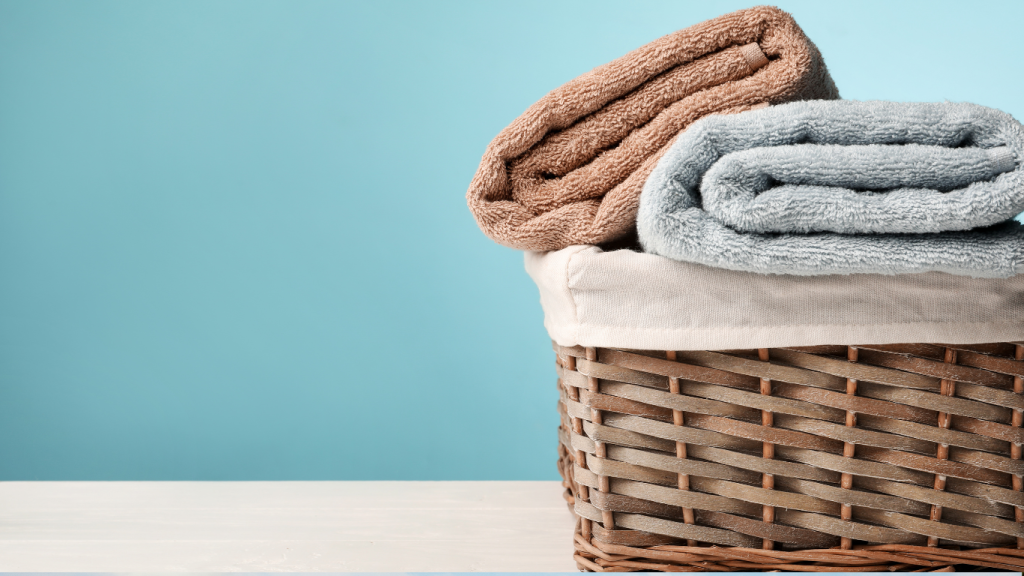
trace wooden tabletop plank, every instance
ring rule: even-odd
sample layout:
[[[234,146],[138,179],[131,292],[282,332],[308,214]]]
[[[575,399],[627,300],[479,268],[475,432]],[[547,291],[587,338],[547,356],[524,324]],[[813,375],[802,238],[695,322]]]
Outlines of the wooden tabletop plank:
[[[559,482],[0,482],[0,571],[81,571],[126,572],[167,571],[446,571],[517,571],[576,572],[572,557],[573,520],[564,503]]]

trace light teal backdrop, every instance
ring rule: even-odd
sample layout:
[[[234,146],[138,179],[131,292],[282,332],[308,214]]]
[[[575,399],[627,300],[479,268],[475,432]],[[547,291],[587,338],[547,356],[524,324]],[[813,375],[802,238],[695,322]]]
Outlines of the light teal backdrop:
[[[443,2],[183,1],[113,2],[0,1],[0,479],[554,479],[556,446],[555,378],[536,291],[524,273],[520,253],[493,244],[478,231],[464,203],[465,190],[488,140],[546,91],[659,36],[752,3],[748,2]],[[1024,117],[1024,87],[1019,42],[1024,3],[782,2],[819,47],[846,98],[978,102]]]

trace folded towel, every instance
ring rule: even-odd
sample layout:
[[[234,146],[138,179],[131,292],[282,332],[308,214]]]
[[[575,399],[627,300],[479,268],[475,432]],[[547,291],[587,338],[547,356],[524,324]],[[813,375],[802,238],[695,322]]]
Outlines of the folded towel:
[[[814,101],[791,103],[736,115],[704,118],[686,131],[659,163],[644,186],[638,217],[638,235],[646,251],[676,259],[736,270],[799,275],[867,273],[889,274],[936,271],[979,277],[1008,277],[1024,271],[1024,228],[1010,219],[1024,210],[1024,127],[1006,113],[972,104]]]
[[[707,114],[747,110],[760,105],[797,100],[838,98],[838,94],[818,51],[788,14],[774,7],[757,7],[728,14],[664,37],[577,78],[546,95],[500,133],[487,148],[467,194],[468,204],[482,230],[496,242],[519,249],[552,250],[575,244],[599,244],[622,237],[634,230],[639,194],[648,175],[682,129]]]

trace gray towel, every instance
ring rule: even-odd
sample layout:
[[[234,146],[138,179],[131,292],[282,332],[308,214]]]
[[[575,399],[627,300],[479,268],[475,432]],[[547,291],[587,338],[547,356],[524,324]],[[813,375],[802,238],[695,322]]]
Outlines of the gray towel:
[[[683,133],[647,179],[641,197],[637,224],[641,242],[647,252],[723,268],[764,273],[809,275],[864,273],[892,274],[937,271],[979,277],[1008,277],[1024,271],[1024,227],[1011,219],[1024,210],[1024,127],[1006,113],[973,104],[830,101],[795,102],[735,115],[706,117]]]

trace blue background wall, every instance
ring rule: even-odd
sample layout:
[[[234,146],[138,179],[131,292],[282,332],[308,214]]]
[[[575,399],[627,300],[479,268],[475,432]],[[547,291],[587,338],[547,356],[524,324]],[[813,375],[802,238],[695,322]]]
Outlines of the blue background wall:
[[[659,36],[752,3],[748,2],[323,2],[299,1],[0,2],[0,479],[554,479],[557,426],[553,362],[535,289],[523,271],[520,253],[493,244],[478,231],[464,203],[464,192],[488,141],[546,91]],[[884,2],[782,2],[822,50],[841,92],[847,99],[972,100],[1024,117],[1024,87],[1018,41],[1024,3]]]

